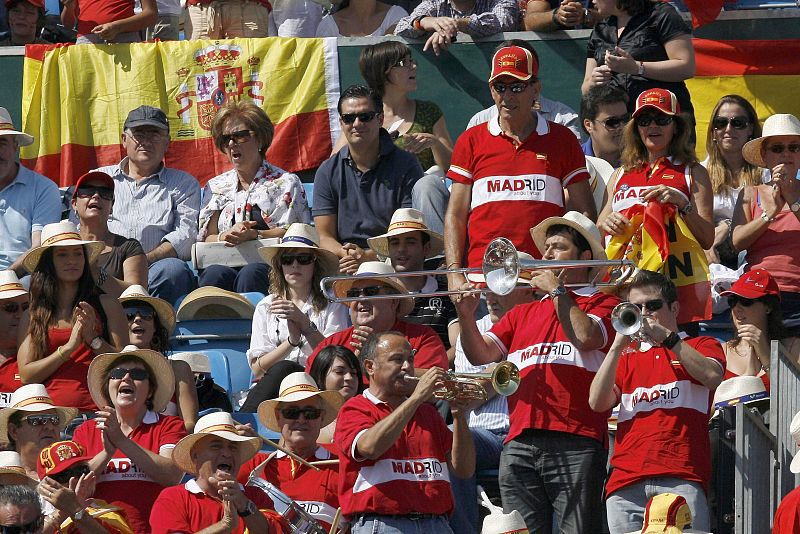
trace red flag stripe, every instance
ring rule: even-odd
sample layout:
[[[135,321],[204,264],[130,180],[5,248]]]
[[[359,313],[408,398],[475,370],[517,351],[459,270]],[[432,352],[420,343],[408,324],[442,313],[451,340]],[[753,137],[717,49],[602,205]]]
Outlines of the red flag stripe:
[[[776,51],[776,41],[762,40],[721,40],[693,39],[696,56],[696,76],[728,76],[751,75],[798,75],[797,59],[800,55],[800,39],[788,39],[780,41],[780,52]]]

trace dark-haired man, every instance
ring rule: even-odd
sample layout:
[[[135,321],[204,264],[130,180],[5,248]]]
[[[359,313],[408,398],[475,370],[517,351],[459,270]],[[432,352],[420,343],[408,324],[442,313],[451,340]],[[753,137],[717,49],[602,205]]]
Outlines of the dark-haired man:
[[[7,485],[0,487],[0,531],[6,532],[6,527],[9,532],[40,532],[43,522],[43,516],[39,500],[34,489],[25,485]]]
[[[582,98],[580,113],[583,129],[591,137],[581,145],[585,155],[598,157],[607,161],[615,168],[620,165],[622,135],[624,127],[630,119],[630,115],[627,109],[628,98],[627,93],[617,88],[606,85],[592,87]]]
[[[377,259],[376,253],[368,248],[367,239],[385,231],[395,210],[402,207],[412,207],[412,188],[424,172],[415,156],[396,147],[386,130],[381,127],[383,119],[383,106],[381,96],[365,86],[351,86],[342,93],[338,103],[340,123],[347,145],[322,164],[316,172],[314,183],[313,216],[322,247],[335,253],[340,259],[340,269],[347,274],[354,274],[360,263]]]
[[[719,342],[710,337],[691,338],[679,332],[677,318],[680,305],[674,284],[660,273],[640,271],[629,286],[628,301],[640,307],[642,314],[642,332],[647,340],[632,347],[630,337],[618,333],[591,386],[589,401],[592,408],[602,413],[619,403],[620,407],[611,474],[606,486],[608,523],[611,533],[641,530],[647,501],[657,493],[675,493],[685,498],[692,512],[692,528],[708,532],[710,523],[705,490],[710,480],[711,464],[708,423],[714,391],[721,381],[725,370],[725,357]]]

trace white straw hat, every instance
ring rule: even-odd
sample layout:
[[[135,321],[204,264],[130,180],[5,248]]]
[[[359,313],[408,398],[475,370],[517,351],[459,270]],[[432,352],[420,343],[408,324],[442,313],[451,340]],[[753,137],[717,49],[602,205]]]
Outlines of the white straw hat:
[[[55,410],[59,416],[59,429],[63,430],[80,412],[77,408],[56,406],[47,391],[43,384],[27,384],[14,391],[7,407],[0,410],[0,441],[8,441],[8,423],[11,416],[18,411],[34,413],[50,410]]]
[[[365,262],[360,264],[355,275],[352,277],[335,281],[332,287],[335,296],[339,298],[345,297],[347,292],[354,284],[362,279],[368,279],[372,278],[396,290],[399,295],[406,295],[410,292],[398,278],[390,276],[396,273],[395,269],[390,265],[384,262],[376,261]],[[398,308],[397,317],[404,317],[414,309],[414,301],[412,297],[404,297],[398,296],[401,302]]]
[[[11,119],[10,114],[6,108],[0,106],[0,135],[5,136],[14,136],[20,146],[28,146],[34,143],[34,137],[30,135],[15,129]]]
[[[320,240],[319,235],[315,228],[307,224],[301,223],[292,223],[278,243],[261,247],[257,250],[267,264],[271,264],[273,258],[280,250],[290,248],[308,249],[313,250],[317,257],[319,264],[324,276],[328,276],[335,275],[339,270],[339,260],[335,253],[319,247]]]
[[[36,481],[28,476],[26,471],[22,464],[20,455],[15,451],[0,451],[0,473],[5,481],[21,485],[36,485]]]
[[[248,299],[237,293],[212,286],[204,286],[193,291],[185,297],[178,308],[176,316],[178,321],[194,320],[235,319],[252,319],[256,307]]]
[[[764,383],[760,377],[752,376],[736,376],[722,381],[715,391],[713,404],[726,403],[733,404],[740,399],[747,400],[743,398],[763,393],[766,393],[766,388]]]
[[[423,214],[418,210],[411,208],[401,208],[395,211],[391,219],[390,224],[386,233],[366,239],[370,248],[383,257],[389,257],[389,238],[394,236],[416,231],[422,232],[426,234],[430,237],[430,249],[425,259],[440,255],[443,250],[443,236],[440,234],[429,229],[425,223]]]
[[[793,418],[790,424],[790,433],[793,439],[800,449],[800,411]],[[795,454],[790,465],[790,471],[794,473],[800,473],[800,450]]]
[[[281,403],[287,403],[299,401],[318,396],[322,402],[324,412],[322,416],[321,427],[326,426],[336,419],[339,409],[345,400],[338,391],[334,390],[321,391],[311,376],[303,372],[296,372],[288,375],[281,381],[277,398],[266,400],[260,403],[257,410],[259,418],[264,425],[277,433],[281,431],[274,409]]]
[[[547,232],[549,228],[555,225],[563,225],[572,228],[582,235],[587,241],[591,248],[593,260],[606,260],[607,258],[605,250],[601,243],[601,238],[600,233],[596,225],[587,217],[581,213],[575,211],[571,211],[566,213],[563,217],[551,217],[547,218],[530,230],[531,235],[537,247],[541,253],[545,253],[545,242],[547,238]]]
[[[172,334],[175,327],[176,319],[176,315],[173,307],[169,303],[162,299],[156,297],[150,296],[147,290],[141,285],[134,284],[125,289],[120,296],[118,300],[124,306],[125,302],[140,301],[144,302],[152,307],[157,315],[162,325],[166,330],[168,334]]]
[[[174,463],[186,473],[197,474],[197,469],[191,457],[192,448],[200,441],[211,436],[216,436],[226,440],[239,443],[238,453],[240,466],[255,455],[261,447],[261,439],[257,437],[249,437],[238,434],[235,427],[236,422],[228,412],[214,412],[200,418],[196,423],[194,433],[182,438],[173,449],[172,456]],[[232,473],[235,477],[238,473]]]
[[[69,221],[63,221],[45,225],[41,233],[41,245],[32,249],[26,253],[23,259],[23,264],[30,274],[34,272],[44,252],[50,247],[65,246],[85,245],[88,253],[87,265],[93,265],[105,247],[105,244],[99,241],[82,240],[75,225]]]
[[[193,373],[210,373],[211,369],[209,359],[206,354],[198,352],[178,352],[169,356],[169,360],[174,361],[184,361],[189,365]]]
[[[20,282],[15,272],[11,270],[0,270],[0,300],[9,299],[28,294],[28,292]]]
[[[766,165],[763,158],[762,151],[763,144],[768,138],[776,136],[800,136],[800,120],[792,114],[776,114],[767,118],[763,125],[762,136],[747,142],[742,149],[742,153],[745,160],[754,165],[761,167],[765,167]]]

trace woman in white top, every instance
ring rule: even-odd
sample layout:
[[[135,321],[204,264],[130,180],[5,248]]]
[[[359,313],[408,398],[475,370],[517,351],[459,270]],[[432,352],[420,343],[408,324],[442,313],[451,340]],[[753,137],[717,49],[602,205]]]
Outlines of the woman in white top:
[[[336,13],[327,15],[322,19],[317,29],[316,37],[346,37],[369,36],[380,36],[393,34],[397,22],[409,14],[400,6],[390,6],[376,0],[344,0]]]

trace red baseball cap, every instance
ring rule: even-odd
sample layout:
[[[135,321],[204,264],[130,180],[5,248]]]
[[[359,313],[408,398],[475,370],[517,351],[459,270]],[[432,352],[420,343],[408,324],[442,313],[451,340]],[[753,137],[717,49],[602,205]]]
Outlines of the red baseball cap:
[[[45,1],[43,0],[24,0],[26,1],[32,5],[40,9],[45,9]],[[13,4],[17,1],[15,0],[6,0],[5,2],[6,8],[11,8],[12,4]]]
[[[632,115],[634,117],[638,116],[642,111],[649,108],[657,110],[668,115],[675,115],[680,113],[680,106],[674,93],[668,90],[660,88],[655,88],[644,91],[637,97],[635,110]]]
[[[90,171],[79,177],[75,184],[73,195],[73,199],[76,197],[78,188],[85,182],[93,180],[100,181],[107,187],[113,191],[115,187],[115,183],[112,177],[106,173],[98,171]]]
[[[82,462],[89,462],[93,457],[87,455],[84,448],[74,441],[58,441],[43,449],[40,453],[37,462],[37,473],[42,480],[45,477],[63,472],[75,464]]]
[[[522,81],[527,81],[538,74],[539,67],[537,58],[528,50],[519,46],[508,46],[500,49],[495,53],[492,59],[492,71],[488,81],[491,82],[500,76],[507,75]]]
[[[735,295],[749,299],[757,299],[769,295],[780,296],[780,290],[775,280],[766,270],[760,269],[754,269],[744,274],[732,285],[730,289],[720,293],[721,296],[726,296]]]

